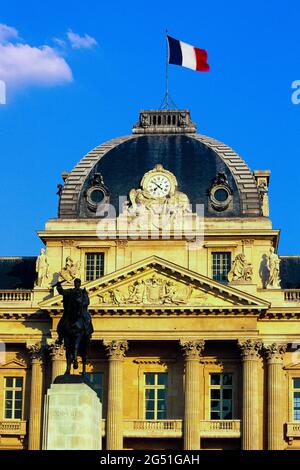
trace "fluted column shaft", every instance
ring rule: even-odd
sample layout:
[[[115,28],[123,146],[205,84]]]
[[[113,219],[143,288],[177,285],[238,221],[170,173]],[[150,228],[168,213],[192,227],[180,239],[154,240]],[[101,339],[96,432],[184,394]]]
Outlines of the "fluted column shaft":
[[[41,446],[41,427],[42,411],[43,389],[43,351],[40,344],[27,346],[31,355],[31,362],[32,366],[31,373],[31,381],[30,404],[29,434],[29,444],[28,446],[29,450],[40,450]]]
[[[54,382],[55,378],[60,375],[64,374],[66,369],[66,365],[65,352],[63,346],[59,346],[58,344],[54,343],[50,345],[50,354],[52,361],[52,382]]]
[[[248,340],[244,341],[239,341],[239,345],[241,349],[243,364],[243,399],[242,432],[242,450],[255,450],[259,449],[258,432],[258,420],[259,416],[258,411],[259,404],[258,389],[258,354],[262,346],[261,342],[253,340]]]
[[[184,450],[200,450],[200,392],[201,394],[200,385],[200,356],[204,348],[204,340],[192,341],[181,340],[180,344],[182,348],[185,359],[185,396],[184,419]]]
[[[273,343],[273,344],[265,346],[268,370],[268,450],[283,450],[283,431],[282,400],[282,378],[283,356],[286,350],[286,345]]]
[[[118,341],[114,340],[112,341],[105,341],[104,345],[106,348],[109,360],[108,398],[106,433],[106,450],[123,450],[123,364],[125,352],[127,351],[128,347],[127,341]]]

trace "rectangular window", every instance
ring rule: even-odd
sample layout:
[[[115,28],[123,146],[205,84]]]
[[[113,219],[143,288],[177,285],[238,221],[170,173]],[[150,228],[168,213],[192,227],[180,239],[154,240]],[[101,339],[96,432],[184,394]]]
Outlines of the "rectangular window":
[[[300,378],[293,378],[293,420],[296,421],[300,420]]]
[[[85,271],[86,277],[85,281],[91,281],[99,278],[103,276],[104,274],[104,253],[86,253],[86,273]]]
[[[233,413],[232,409],[233,403],[233,378],[232,374],[227,374],[210,374],[210,419],[215,420],[227,420],[233,419]]]
[[[7,419],[22,420],[23,395],[23,377],[4,377],[4,405],[5,409],[4,410],[4,418]]]
[[[145,385],[145,419],[149,420],[153,419],[154,420],[167,419],[167,389],[168,373],[144,373]]]
[[[213,252],[212,255],[212,276],[214,280],[225,283],[229,281],[228,280],[227,275],[231,268],[231,253],[229,252]]]
[[[92,384],[95,391],[102,404],[103,404],[103,373],[89,373],[88,376],[89,379]]]

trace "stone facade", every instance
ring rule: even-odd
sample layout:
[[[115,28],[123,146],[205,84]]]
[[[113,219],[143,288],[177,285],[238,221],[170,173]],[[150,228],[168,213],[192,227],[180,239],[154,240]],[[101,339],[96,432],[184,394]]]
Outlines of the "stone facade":
[[[139,238],[132,237],[133,229],[124,236],[124,221],[122,213],[109,228],[116,227],[108,239],[96,213],[91,217],[80,217],[80,198],[85,198],[85,181],[95,181],[95,176],[90,173],[106,152],[147,134],[147,122],[141,119],[130,137],[117,139],[90,152],[72,172],[64,176],[65,184],[61,193],[59,217],[48,221],[44,230],[38,233],[46,248],[47,275],[30,289],[0,289],[0,391],[0,449],[42,449],[42,438],[44,397],[56,376],[65,371],[64,351],[55,344],[57,325],[63,310],[62,299],[52,286],[63,272],[69,275],[66,285],[76,276],[81,278],[90,298],[90,309],[94,326],[88,369],[102,400],[103,418],[99,424],[105,449],[280,449],[300,447],[300,414],[296,408],[297,378],[300,384],[300,291],[295,288],[286,289],[268,284],[269,260],[272,255],[272,269],[276,271],[279,230],[273,228],[269,217],[266,197],[260,197],[257,178],[264,178],[269,185],[269,172],[256,172],[256,177],[237,154],[224,144],[196,134],[188,113],[189,126],[185,127],[177,115],[178,133],[198,141],[219,155],[236,185],[230,184],[230,177],[215,176],[232,188],[232,197],[240,211],[229,217],[210,211],[203,221],[203,242],[178,238],[171,223],[169,239],[162,238],[162,226],[157,224],[156,238],[144,234]],[[217,279],[214,270],[215,253],[231,254],[231,261],[242,258],[251,266],[251,276],[238,282]],[[132,224],[140,208],[151,214],[156,208],[148,188],[142,186],[143,172],[132,187],[137,208],[127,205]],[[180,169],[170,180],[169,195],[160,197],[173,197],[183,205],[190,196],[187,187],[182,188]],[[103,272],[96,278],[87,281],[87,254],[103,253]],[[193,227],[196,217],[193,211],[184,213]],[[19,390],[22,396],[21,414],[17,411]],[[101,179],[96,173],[96,189],[101,187]],[[158,133],[150,128],[149,132],[156,140]],[[173,129],[165,129],[162,133],[165,138]],[[152,163],[146,171],[154,171]],[[208,189],[215,183],[207,181]]]

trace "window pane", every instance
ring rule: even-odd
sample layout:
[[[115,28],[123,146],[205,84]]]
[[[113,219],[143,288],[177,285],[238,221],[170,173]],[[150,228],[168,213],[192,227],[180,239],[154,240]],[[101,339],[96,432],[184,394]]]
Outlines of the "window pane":
[[[6,394],[6,399],[12,399],[12,396],[13,392],[12,391],[8,391],[7,389]]]
[[[154,395],[155,393],[154,389],[146,389],[145,391],[145,395],[146,399],[152,399],[152,400],[154,399]]]
[[[5,386],[8,387],[12,387],[13,385],[13,378],[11,377],[6,377],[5,382]]]
[[[161,411],[166,410],[166,404],[164,400],[159,400],[157,403],[157,407],[158,411]]]
[[[86,281],[89,281],[97,279],[103,276],[104,274],[104,253],[87,253],[86,256]]]
[[[11,409],[12,407],[12,400],[6,400],[5,405],[6,408]]]
[[[16,377],[16,387],[22,387],[23,383],[23,379],[22,377],[18,377],[17,379]]]
[[[11,419],[12,417],[12,410],[10,409],[6,409],[5,412],[5,418],[7,419]]]
[[[15,409],[15,414],[14,419],[21,419],[22,417],[22,410],[20,409],[16,410]]]
[[[211,419],[215,420],[219,420],[220,418],[220,413],[218,412],[211,412]]]
[[[22,391],[16,391],[15,394],[15,398],[21,400],[22,398]]]
[[[145,381],[146,385],[154,385],[155,381],[155,374],[151,373],[146,373],[145,376]]]
[[[299,388],[300,390],[300,378],[294,378],[293,381],[293,387],[295,388]]]
[[[158,385],[166,385],[167,383],[167,374],[165,373],[159,373],[158,376]]]
[[[232,374],[222,374],[223,380],[223,385],[232,385]]]
[[[231,399],[232,397],[232,389],[223,389],[223,399]]]
[[[154,412],[150,411],[146,411],[146,417],[147,421],[149,419],[154,419]]]
[[[157,419],[166,419],[166,412],[164,411],[159,411],[157,414]]]
[[[222,420],[223,419],[232,419],[232,411],[226,411],[228,412],[223,412]]]
[[[211,398],[214,399],[220,399],[220,389],[212,389],[211,392]]]
[[[160,399],[165,399],[166,395],[166,389],[158,389],[157,394],[157,398]]]
[[[146,410],[149,411],[154,411],[155,409],[155,404],[154,400],[147,400],[146,403]]]
[[[218,400],[211,400],[211,410],[215,411],[219,411],[220,409],[220,401]]]
[[[211,374],[211,385],[219,385],[220,383],[220,374]]]

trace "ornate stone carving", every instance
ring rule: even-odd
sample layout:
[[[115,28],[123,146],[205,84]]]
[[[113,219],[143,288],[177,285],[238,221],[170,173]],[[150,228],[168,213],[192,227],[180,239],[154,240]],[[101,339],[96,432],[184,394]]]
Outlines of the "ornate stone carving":
[[[184,357],[188,360],[191,359],[200,359],[200,357],[204,349],[205,345],[205,340],[201,339],[197,340],[189,340],[183,339],[181,340],[180,341],[180,345],[182,349]]]
[[[258,189],[261,203],[261,207],[262,215],[265,217],[269,217],[269,205],[268,190],[268,186],[265,178],[260,178],[258,184]]]
[[[287,348],[287,344],[277,343],[271,343],[273,344],[265,345],[264,344],[263,349],[266,355],[267,360],[269,361],[276,360],[274,361],[282,360]]]
[[[241,350],[241,353],[244,360],[255,359],[257,359],[259,354],[262,349],[262,342],[258,340],[245,339],[247,340],[238,340],[238,345]]]
[[[52,360],[64,360],[65,358],[65,354],[63,345],[61,345],[55,342],[54,342],[48,345],[48,347]]]
[[[32,363],[33,362],[35,361],[42,362],[44,355],[44,347],[41,342],[36,342],[38,343],[31,343],[33,344],[28,343],[26,346],[27,349],[30,355]]]
[[[46,279],[48,279],[49,275],[49,266],[46,254],[45,253],[45,249],[42,248],[40,251],[40,255],[37,257],[36,264],[36,269],[37,277],[36,286],[41,287],[43,287],[45,283]]]
[[[123,209],[123,214],[129,218],[129,222],[134,223],[137,227],[142,228],[153,226],[157,228],[165,228],[182,219],[183,216],[191,212],[188,196],[181,192],[177,191],[177,180],[175,176],[161,165],[156,165],[154,169],[146,173],[143,177],[141,183],[141,187],[137,189],[131,189],[129,196],[129,202],[126,203]]]
[[[119,239],[115,241],[116,246],[119,248],[124,248],[128,246],[128,240],[123,239]]]
[[[254,243],[254,239],[243,239],[242,242],[243,245],[253,245]]]
[[[270,247],[268,259],[268,266],[269,274],[267,282],[267,288],[280,288],[279,270],[280,268],[280,260],[279,256],[275,253],[274,247]]]
[[[77,276],[79,272],[80,268],[80,263],[79,261],[75,263],[74,263],[72,258],[69,255],[66,259],[66,262],[64,267],[59,273],[59,280],[70,282],[74,280]]]
[[[236,281],[244,282],[251,281],[252,279],[253,271],[252,264],[247,262],[244,254],[240,252],[235,258],[231,269],[228,274],[228,278],[229,282]]]
[[[75,240],[67,239],[61,241],[62,246],[66,247],[70,247],[74,246],[75,242]]]
[[[125,340],[104,340],[103,343],[105,347],[107,354],[110,359],[118,359],[120,360],[124,358],[125,354],[128,349],[128,342]]]
[[[174,305],[186,304],[191,297],[193,290],[192,286],[183,286],[179,283],[164,279],[156,275],[154,275],[147,279],[139,279],[126,286],[126,290],[121,290],[118,288],[111,289],[103,293],[98,294],[101,303],[108,304],[151,304],[158,305],[176,304]],[[204,298],[205,294],[201,295],[198,291],[198,298]]]

